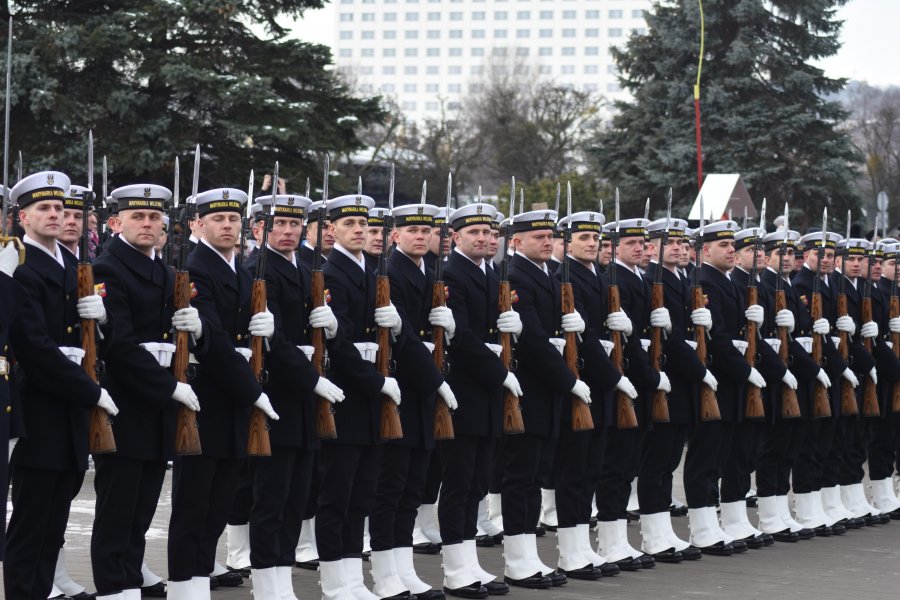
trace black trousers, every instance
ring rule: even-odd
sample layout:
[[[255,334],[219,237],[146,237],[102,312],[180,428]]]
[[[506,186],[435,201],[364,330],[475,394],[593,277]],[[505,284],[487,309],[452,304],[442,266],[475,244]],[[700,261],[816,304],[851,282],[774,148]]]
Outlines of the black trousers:
[[[631,482],[634,476],[634,464],[641,432],[636,429],[622,429],[608,428],[604,457],[597,482],[596,497],[598,512],[598,519],[602,521],[613,521],[627,518],[627,505],[631,489]],[[506,512],[504,508],[504,524]]]
[[[848,425],[845,431],[845,452],[838,475],[838,485],[851,485],[862,482],[865,473],[864,468],[867,458],[867,449],[874,436],[874,430],[877,420],[872,418],[858,418],[854,419],[847,419]]]
[[[534,532],[538,522],[541,504],[540,488],[542,484],[539,478],[544,453],[548,451],[548,446],[554,443],[553,439],[526,433],[507,436],[504,446],[504,470],[501,491],[501,502],[505,535],[515,535]]]
[[[555,491],[558,523],[558,527],[573,527],[578,524],[590,522],[590,506],[584,499],[592,494],[589,463],[587,459],[593,431],[572,432],[570,423],[563,423],[555,454]]]
[[[72,492],[83,478],[83,472],[74,470],[54,470],[25,467],[13,464],[10,468],[13,508],[7,528],[6,554],[4,564],[4,583],[5,597],[9,599],[23,599],[46,600],[51,590],[59,550],[63,545],[72,497]]]
[[[396,547],[412,547],[412,535],[418,508],[421,502],[432,454],[429,450],[395,444],[386,444],[383,449],[374,507],[369,518],[369,529],[372,551],[390,550]]]
[[[493,456],[490,474],[489,493],[494,494],[501,494],[504,464],[504,457],[503,452],[505,436],[502,436],[493,440]]]
[[[898,413],[892,413],[875,420],[873,427],[873,435],[868,447],[868,460],[869,476],[871,480],[878,480],[888,478],[893,475],[895,457]]]
[[[314,518],[317,510],[319,483],[318,456],[319,450],[311,451],[312,461],[312,466],[310,480],[310,486],[305,509],[304,510],[303,519],[306,520]]]
[[[804,438],[810,421],[799,419],[780,419],[767,426],[762,435],[762,446],[756,472],[757,495],[763,497],[787,495],[791,487],[791,474],[800,453]]]
[[[96,508],[90,550],[93,575],[98,595],[111,595],[127,589],[140,589],[143,582],[141,567],[144,557],[146,533],[150,526],[157,507],[166,471],[165,459],[143,460],[126,458],[111,454],[94,456],[95,471],[94,486],[96,494]]]
[[[168,545],[168,561],[169,581],[186,581],[194,577],[207,577],[213,571],[217,543],[226,525],[228,517],[233,507],[241,459],[201,456],[179,456],[174,459],[172,509],[169,526]]]
[[[791,476],[791,486],[795,494],[806,493],[820,490],[823,482],[823,467],[834,442],[835,430],[837,426],[837,419],[829,417],[805,421],[802,427],[804,431],[801,437],[797,456]]]
[[[737,423],[725,423],[726,430],[730,427],[732,431],[730,447],[724,446],[727,450],[720,455],[719,469],[721,477],[721,487],[720,498],[721,502],[734,502],[744,500],[751,487],[751,476],[756,467],[760,442],[764,431],[767,426],[764,422],[745,421]]]
[[[365,518],[370,514],[373,508],[383,445],[351,445],[329,442],[322,445],[318,460],[320,483],[315,532],[319,557],[323,561],[333,561],[349,557],[358,557],[362,555]]]
[[[596,427],[592,432],[589,440],[586,458],[588,473],[588,485],[584,488],[583,507],[582,515],[578,524],[589,522],[593,509],[593,499],[599,483],[604,463],[609,432],[608,428],[601,425]]]
[[[726,445],[731,443],[732,424],[721,421],[710,421],[695,424],[689,434],[683,477],[687,507],[692,508],[701,508],[715,506],[718,498],[718,460]]]
[[[227,525],[245,525],[249,523],[250,513],[254,495],[254,478],[252,475],[250,464],[250,458],[240,459],[239,473],[237,479],[237,483],[233,505],[227,519]]]
[[[848,451],[848,445],[851,441],[852,432],[855,426],[855,418],[849,417],[840,417],[832,419],[835,424],[832,439],[832,444],[823,463],[822,480],[822,487],[832,487],[838,485],[842,479],[841,475]]]
[[[668,511],[672,501],[672,490],[673,474],[680,463],[688,433],[688,425],[675,423],[654,423],[652,431],[646,432],[637,483],[637,491],[641,514],[654,514]]]
[[[426,482],[423,490],[422,501],[421,503],[430,505],[437,503],[442,480],[442,475],[443,469],[440,451],[431,451],[429,464],[427,469]]]
[[[293,566],[312,476],[312,452],[301,448],[285,446],[272,446],[271,457],[248,458],[253,484],[253,498],[249,516],[250,560],[252,569],[261,569],[282,566]]]
[[[487,492],[493,463],[494,439],[487,437],[457,434],[453,440],[438,441],[442,465],[442,473],[440,499],[438,506],[438,518],[442,542],[446,545],[455,544],[474,539],[477,531],[477,521],[478,505],[481,499]]]

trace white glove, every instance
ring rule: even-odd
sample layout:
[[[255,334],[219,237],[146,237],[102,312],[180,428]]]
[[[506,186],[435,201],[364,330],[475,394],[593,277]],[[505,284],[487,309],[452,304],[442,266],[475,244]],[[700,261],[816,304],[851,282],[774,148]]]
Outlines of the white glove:
[[[623,375],[616,384],[616,389],[617,389],[626,395],[632,400],[637,399],[638,393],[635,387],[632,383],[629,378]]]
[[[816,320],[813,324],[813,332],[818,335],[828,335],[830,331],[830,325],[827,319],[821,318]]]
[[[199,339],[202,334],[202,324],[197,309],[191,306],[175,311],[172,318],[172,325],[178,331],[182,331],[187,332],[193,335],[195,339]]]
[[[514,395],[518,397],[522,397],[523,393],[522,389],[518,380],[514,374],[510,372],[505,379],[502,384],[506,388]]]
[[[510,333],[517,336],[521,334],[523,327],[520,316],[515,311],[511,310],[501,313],[498,317],[497,326],[500,331],[504,333]]]
[[[879,330],[877,323],[870,321],[862,325],[860,331],[863,338],[874,338],[878,336]]]
[[[900,317],[890,318],[888,324],[889,324],[889,328],[892,333],[900,333]],[[2,253],[0,253],[0,258],[2,258]]]
[[[751,372],[747,378],[747,382],[756,387],[761,388],[767,387],[765,380],[758,370],[751,367]]]
[[[796,390],[798,387],[798,382],[795,376],[791,372],[790,370],[787,370],[782,378],[782,382],[786,385],[792,390]]]
[[[671,383],[668,377],[665,372],[660,371],[659,374],[660,379],[656,389],[670,393],[671,391]]]
[[[280,418],[278,414],[274,410],[266,393],[262,393],[254,403],[254,405],[265,413],[267,417],[273,420],[279,420]]]
[[[115,416],[118,414],[119,410],[109,394],[104,388],[101,388],[101,393],[98,401],[97,406],[105,411],[109,416]]]
[[[707,385],[712,391],[717,391],[718,382],[714,375],[707,369],[702,379],[703,383]]]
[[[571,390],[571,393],[576,396],[589,405],[591,404],[590,389],[588,385],[581,380],[576,380],[575,384]]]
[[[273,336],[275,330],[274,315],[267,310],[255,314],[250,318],[248,330],[251,336],[262,337],[269,339]]]
[[[754,304],[749,306],[745,311],[745,318],[750,321],[756,322],[758,325],[762,325],[764,318],[764,311],[761,305]]]
[[[438,388],[437,392],[451,411],[456,409],[458,405],[455,395],[447,382],[445,382]]]
[[[816,375],[816,379],[826,388],[830,388],[832,384],[830,379],[823,369],[820,369]]]
[[[181,382],[177,382],[176,387],[171,397],[178,402],[182,403],[190,410],[196,412],[200,412],[200,407],[198,398],[189,384]]]
[[[608,314],[606,325],[608,329],[621,332],[628,337],[633,333],[633,326],[630,320],[624,311],[616,311]]]
[[[338,328],[338,322],[330,306],[324,305],[311,310],[309,317],[309,326],[315,328],[324,328],[326,339],[332,340],[336,337]]]
[[[566,333],[582,333],[585,329],[585,323],[580,314],[576,311],[563,315],[561,321],[562,327]]]
[[[428,316],[429,323],[434,327],[442,327],[450,339],[452,339],[455,333],[455,321],[451,309],[445,306],[439,306],[431,309]]]
[[[664,329],[667,333],[671,333],[672,325],[670,315],[667,308],[661,307],[650,312],[650,325],[653,327],[659,327]]]
[[[706,308],[699,308],[693,310],[691,314],[691,321],[696,326],[703,326],[708,332],[712,327],[712,323],[711,312]]]
[[[842,374],[843,378],[850,382],[853,388],[858,387],[859,383],[858,379],[849,367],[844,370]]]
[[[387,306],[378,308],[375,309],[375,322],[380,327],[389,328],[393,334],[395,336],[399,335],[402,328],[402,322],[399,314],[396,308],[392,303]]]
[[[398,407],[401,402],[401,394],[399,386],[396,379],[392,377],[385,377],[385,381],[381,389],[381,393],[388,396]]]
[[[11,277],[18,266],[18,251],[13,242],[8,242],[0,253],[0,272],[4,273]]]
[[[855,324],[852,318],[846,315],[836,318],[836,327],[839,331],[848,333],[851,337],[855,334],[856,328]]]
[[[789,333],[793,333],[795,326],[795,318],[792,312],[787,309],[783,309],[776,314],[775,318],[775,322],[778,327],[786,327]]]
[[[878,382],[877,376],[877,372],[875,367],[873,367],[870,371],[868,375],[872,380],[873,384],[877,385],[877,380]]]
[[[104,306],[102,297],[96,294],[92,294],[81,298],[77,301],[77,311],[80,319],[93,319],[102,325],[107,322],[107,314]]]
[[[319,378],[314,389],[316,395],[325,399],[332,404],[342,402],[344,399],[344,394],[343,390],[324,377],[319,377]]]

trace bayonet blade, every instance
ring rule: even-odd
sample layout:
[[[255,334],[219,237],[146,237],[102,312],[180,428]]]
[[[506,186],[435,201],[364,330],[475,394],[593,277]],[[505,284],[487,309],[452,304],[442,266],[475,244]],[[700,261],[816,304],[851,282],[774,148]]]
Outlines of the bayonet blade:
[[[476,202],[480,203],[481,202],[482,192],[482,186],[479,185],[477,191]]]
[[[784,237],[783,235],[784,244],[787,244],[789,233],[789,207],[786,201],[784,212]]]
[[[330,169],[330,158],[326,153],[325,160],[323,182],[323,197],[322,195],[323,206],[327,203],[328,197],[328,185]],[[392,168],[393,171],[393,165]]]
[[[3,194],[2,217],[2,233],[7,234],[8,196],[9,170],[8,166],[9,156],[10,121],[11,67],[13,24],[13,20],[10,15],[8,30],[8,42],[6,68],[5,123],[4,135],[3,158]]]
[[[844,239],[850,239],[851,231],[851,224],[852,214],[851,210],[847,210],[846,231],[846,238]]]
[[[179,194],[180,180],[180,162],[178,156],[175,157],[174,172],[173,197],[173,207],[178,208],[180,193]],[[104,176],[105,174],[106,158],[104,155]],[[104,190],[104,202],[106,193]],[[104,186],[105,188],[105,181]]]
[[[423,180],[420,203],[423,204],[427,203],[426,202],[427,190],[427,180]]]
[[[670,229],[671,223],[671,217],[672,195],[672,188],[669,188],[667,198],[667,202],[666,225],[666,233]]]
[[[93,191],[93,177],[94,173],[93,150],[93,139],[92,130],[89,130],[88,137],[88,154],[87,177],[87,187],[89,191]]]
[[[555,207],[555,211],[558,216],[559,212],[560,202],[561,189],[561,185],[558,181],[557,184],[556,188]]]
[[[305,196],[310,199],[311,187],[310,178],[308,177],[306,179]]]
[[[747,227],[748,213],[748,209],[746,205],[745,204],[743,212],[742,229],[746,229]]]
[[[248,222],[251,218],[251,209],[253,202],[254,176],[254,169],[251,169],[249,176],[248,189],[248,196],[246,218],[247,216]],[[273,206],[274,204],[274,193],[273,195]]]
[[[361,198],[362,194],[362,181],[361,174],[358,178],[357,195],[357,199]]]
[[[571,217],[572,213],[572,193],[571,182],[567,180],[567,217]],[[571,227],[571,218],[566,227]]]
[[[620,201],[619,190],[616,186],[615,193],[615,209],[614,207],[616,226],[616,239],[618,240],[620,229]]]
[[[766,198],[764,197],[761,208],[759,230],[760,228],[760,237],[763,237],[765,234],[765,228],[766,202]]]
[[[200,159],[200,146],[199,142],[196,146],[195,150],[192,181],[192,191],[191,202],[196,204],[196,198],[199,192],[199,181]]]
[[[705,216],[703,196],[701,190],[700,197],[700,224],[699,228],[700,232],[700,237],[702,238],[703,233],[705,225]]]
[[[446,213],[447,211],[446,219],[446,223],[449,223],[450,210],[452,195],[452,172],[448,172],[447,194],[446,201]],[[423,197],[423,203],[425,202],[424,195]],[[479,196],[480,199],[480,193]]]
[[[824,249],[826,239],[828,219],[828,211],[826,206],[823,211],[823,219],[822,230],[823,234],[822,239],[822,246]]]
[[[524,185],[519,191],[520,202],[519,203],[519,214],[525,213],[524,212]]]
[[[18,151],[17,170],[17,182],[22,180],[23,173],[23,161],[22,154],[21,150]]]
[[[273,201],[271,207],[274,213],[275,198],[278,193],[278,186],[280,165],[278,160],[276,160],[274,168],[273,176],[273,180],[272,195]],[[249,199],[248,202],[249,205]]]
[[[512,176],[511,179],[510,196],[509,217],[510,225],[513,223],[515,214],[515,197],[516,183],[515,176]]]
[[[650,197],[647,197],[646,200],[645,204],[644,219],[645,221],[649,220],[649,211]]]
[[[102,174],[101,172],[102,180],[102,196],[101,200],[104,206],[108,193],[108,173],[107,156],[103,154],[102,161]],[[177,158],[176,156],[176,170],[177,168]]]
[[[391,165],[391,169],[389,185],[389,196],[388,201],[390,211],[393,209],[395,188],[395,166],[393,162]]]

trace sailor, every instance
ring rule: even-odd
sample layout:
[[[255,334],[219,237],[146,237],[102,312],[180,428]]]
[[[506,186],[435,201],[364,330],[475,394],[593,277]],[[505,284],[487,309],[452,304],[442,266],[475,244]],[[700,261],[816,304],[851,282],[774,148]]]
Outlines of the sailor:
[[[384,241],[384,225],[386,209],[377,207],[370,210],[366,239],[366,245],[364,252],[367,268],[373,271],[377,270],[379,257],[381,254]]]
[[[315,254],[315,249],[318,242],[319,219],[320,209],[322,205],[322,201],[315,201],[308,207],[305,225],[305,238],[301,244],[299,253],[302,264],[311,270]],[[322,261],[327,260],[333,248],[335,242],[332,230],[329,226],[330,221],[326,212],[325,217],[325,223],[322,227]]]
[[[439,240],[438,236],[432,236],[429,246],[429,250],[424,257],[425,262],[427,266],[433,269],[438,256],[438,248]],[[448,220],[448,216],[447,207],[440,207],[438,213],[434,219],[434,226],[439,227]],[[443,256],[449,257],[452,241],[452,228],[450,234],[444,242],[445,246]]]

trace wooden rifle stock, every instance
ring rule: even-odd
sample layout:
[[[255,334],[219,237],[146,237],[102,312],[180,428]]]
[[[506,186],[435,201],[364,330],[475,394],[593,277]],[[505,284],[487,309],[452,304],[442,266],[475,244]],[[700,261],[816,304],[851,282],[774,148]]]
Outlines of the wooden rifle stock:
[[[638,421],[632,400],[624,392],[616,390],[616,405],[617,429],[630,429],[638,427]],[[623,354],[622,335],[620,331],[610,330],[610,340],[613,344],[611,356],[612,361],[620,373],[624,373],[623,364]],[[608,312],[620,312],[621,306],[618,285],[608,285]]]
[[[586,431],[594,429],[594,424],[589,406],[581,399],[573,395],[571,399],[572,421],[572,431]],[[566,342],[563,352],[565,361],[568,368],[576,378],[580,379],[578,372],[578,357],[576,333],[567,331],[564,335]],[[575,312],[573,284],[567,282],[561,284],[561,314],[567,314]]]
[[[748,383],[745,398],[745,418],[750,419],[761,419],[765,417],[765,412],[762,397],[762,393],[760,388]],[[748,365],[754,367],[756,362],[756,358],[758,347],[758,324],[754,321],[748,320],[746,324],[746,336],[747,348],[745,352],[745,358]],[[752,285],[747,288],[747,305],[758,304],[758,288]]]
[[[868,417],[876,417],[880,416],[880,410],[877,393],[877,385],[873,382],[872,378],[867,375],[863,377],[863,416]],[[866,296],[862,299],[861,310],[861,322],[866,323],[872,321],[872,301],[870,296]],[[873,346],[872,338],[865,338],[863,343],[866,350],[871,353]]]
[[[447,440],[454,439],[455,435],[452,419],[449,408],[441,397],[437,397],[435,404],[435,413],[433,427],[434,440]],[[445,370],[445,331],[443,327],[434,326],[432,331],[434,348],[433,357],[435,365],[439,372],[443,374]],[[445,289],[442,281],[435,281],[432,288],[432,307],[445,306]]]
[[[504,387],[504,401],[503,412],[504,434],[515,434],[524,433],[525,429],[520,401],[518,397]],[[511,334],[500,332],[499,338],[501,345],[501,360],[506,370],[511,370],[512,364],[512,351]],[[499,288],[499,312],[502,313],[511,310],[511,296],[510,285],[508,281],[501,281]]]
[[[251,411],[249,426],[248,444],[247,451],[249,456],[271,456],[271,445],[269,436],[267,418],[264,412],[259,408],[254,406]],[[251,302],[251,315],[267,311],[267,293],[265,279],[257,278],[253,280]],[[263,365],[263,338],[258,336],[251,336],[250,347],[252,353],[250,359],[250,366],[253,373],[258,379],[262,379]],[[265,248],[260,250],[266,252]]]
[[[202,453],[196,413],[179,403],[175,437],[175,451],[177,455],[198,455]],[[189,362],[189,332],[176,331],[176,350],[173,359],[173,374],[176,380],[181,383],[187,383],[187,374]],[[185,270],[178,270],[175,275],[174,298],[174,306],[176,310],[189,307],[190,291],[189,273]]]
[[[712,421],[721,420],[721,415],[717,399],[714,391],[707,385],[701,382],[699,391],[700,401],[700,415],[701,421]],[[706,328],[702,326],[695,326],[695,342],[697,346],[696,353],[698,358],[703,365],[707,365]],[[705,301],[703,295],[702,287],[696,286],[692,288],[692,309],[705,308]]]
[[[654,422],[670,422],[670,417],[667,396],[665,390],[656,390],[653,396],[651,412]],[[656,371],[662,371],[662,328],[656,326],[651,333],[651,341],[649,350],[651,365]],[[654,283],[652,288],[651,309],[655,310],[664,306],[664,287],[662,283]],[[658,270],[664,268],[661,262],[657,266]]]
[[[331,402],[319,396],[317,405],[316,424],[316,433],[319,440],[337,439],[337,434],[333,407]],[[314,349],[312,361],[315,369],[320,376],[325,376],[325,336],[322,328],[311,328],[310,335],[311,343]],[[311,275],[311,304],[313,308],[317,308],[325,304],[324,273],[320,270],[314,270]]]
[[[854,389],[851,383],[842,377],[840,410],[842,416],[850,416],[858,414],[858,406]],[[849,348],[850,338],[847,332],[842,331],[839,333],[840,345],[840,353],[845,362],[849,362]],[[839,316],[848,316],[848,303],[846,294],[840,293],[837,299],[837,311]]]
[[[892,392],[892,412],[900,412],[900,382],[893,383]],[[890,318],[895,318],[900,317],[900,298],[896,295],[892,295],[890,301]],[[892,333],[891,338],[894,354],[900,359],[900,333]],[[892,285],[897,285],[892,280]]]
[[[799,404],[796,391],[787,386],[787,384],[782,384],[781,394],[782,402],[782,418],[798,418],[801,416]],[[778,327],[778,338],[780,341],[780,345],[778,354],[783,363],[788,367],[789,353],[789,335],[786,327]],[[775,294],[775,309],[776,313],[787,308],[786,295],[784,290],[777,290]]]
[[[821,382],[816,381],[814,392],[813,411],[813,417],[818,418],[828,417],[832,416],[829,398],[828,390]],[[814,361],[821,367],[823,362],[823,336],[813,334],[811,355]],[[822,298],[821,293],[813,293],[811,303],[811,317],[814,322],[822,317]]]
[[[381,405],[380,416],[380,439],[385,440],[402,439],[403,433],[398,408],[390,398],[383,395]],[[379,327],[377,333],[377,341],[378,347],[376,361],[376,368],[379,373],[386,377],[390,375],[389,368],[391,348],[390,339],[390,332],[388,328]],[[376,307],[385,307],[390,305],[390,287],[389,278],[385,275],[379,275],[376,279]]]
[[[109,415],[101,408],[95,405],[90,411],[89,434],[89,449],[92,454],[106,454],[116,452],[116,444]],[[81,319],[82,339],[82,348],[85,352],[82,362],[82,366],[87,374],[96,384],[99,380],[97,365],[96,324],[95,319]],[[88,262],[79,262],[77,270],[79,298],[94,294],[95,290],[92,265]]]

